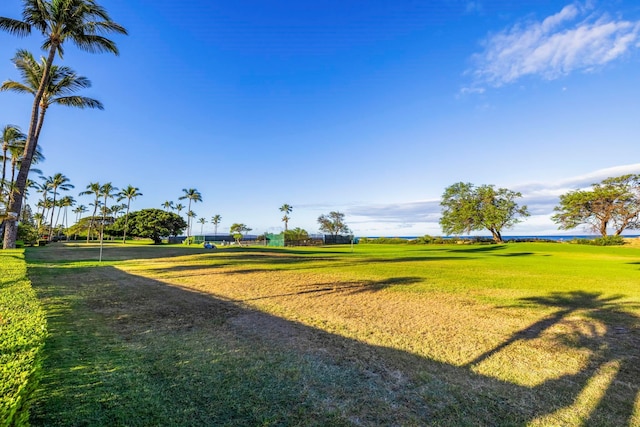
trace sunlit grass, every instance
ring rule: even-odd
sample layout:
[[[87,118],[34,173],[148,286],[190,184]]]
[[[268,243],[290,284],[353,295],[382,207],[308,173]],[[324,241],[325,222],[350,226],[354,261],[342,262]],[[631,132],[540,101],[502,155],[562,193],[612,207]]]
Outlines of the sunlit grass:
[[[633,425],[640,373],[638,358],[640,306],[640,248],[610,248],[540,243],[472,246],[397,246],[371,245],[292,249],[252,248],[108,247],[102,264],[95,261],[95,249],[57,246],[29,250],[33,280],[48,310],[52,332],[49,368],[36,418],[46,424],[62,412],[67,423],[74,424],[85,413],[96,414],[94,425],[107,425],[109,416],[126,425],[217,423],[229,425],[331,425],[348,424],[383,425],[519,424],[558,425],[604,424]],[[86,384],[86,394],[73,394],[80,384]]]

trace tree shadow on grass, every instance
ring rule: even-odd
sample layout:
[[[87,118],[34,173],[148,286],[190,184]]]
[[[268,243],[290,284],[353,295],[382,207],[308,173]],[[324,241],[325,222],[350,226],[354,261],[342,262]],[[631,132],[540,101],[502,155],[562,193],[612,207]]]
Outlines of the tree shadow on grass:
[[[579,372],[529,387],[475,373],[470,366],[460,367],[419,356],[403,350],[369,344],[252,309],[244,305],[124,272],[109,266],[91,269],[92,282],[83,281],[87,269],[62,268],[53,278],[49,274],[51,266],[30,265],[30,276],[47,312],[49,332],[46,348],[45,372],[31,422],[35,425],[460,425],[522,426],[573,404],[602,363],[621,359],[617,377],[589,417],[596,425],[604,420],[619,426],[630,417],[638,385],[628,380],[637,379],[637,350],[631,348],[637,341],[637,317],[626,312],[620,300],[587,293],[554,294],[548,297],[530,298],[524,302],[558,309],[557,313],[531,325],[532,333],[517,331],[487,356],[476,358],[476,364],[516,342],[536,336],[570,314],[581,310],[608,325],[604,336],[579,335],[580,345],[594,352],[593,363]],[[415,283],[416,277],[400,277],[383,281],[342,284],[335,292],[375,292],[389,286]],[[627,343],[619,344],[615,327],[625,324]],[[575,340],[573,336],[562,336],[558,339]]]
[[[339,293],[343,293],[347,295],[352,295],[362,293],[372,293],[384,290],[392,286],[405,285],[413,284],[422,282],[425,279],[418,277],[396,277],[380,280],[352,281],[344,281],[329,283],[318,283],[311,285],[307,285],[299,286],[300,290],[289,293],[261,296],[239,300],[235,302],[243,302],[270,299],[288,296],[292,296],[310,294],[323,295]]]

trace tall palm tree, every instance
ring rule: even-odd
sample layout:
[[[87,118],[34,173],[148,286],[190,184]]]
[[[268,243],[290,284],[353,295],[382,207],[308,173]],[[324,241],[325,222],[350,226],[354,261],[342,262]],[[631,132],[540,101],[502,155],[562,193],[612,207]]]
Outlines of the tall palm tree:
[[[7,125],[3,128],[1,137],[2,139],[1,144],[2,156],[2,177],[0,183],[0,201],[4,201],[5,188],[8,188],[8,184],[6,178],[8,155],[13,153],[9,152],[10,147],[14,147],[19,146],[26,141],[26,135],[21,131],[19,127],[12,125]],[[8,204],[8,197],[6,201]]]
[[[17,216],[20,212],[28,174],[38,142],[36,133],[40,114],[40,103],[49,84],[51,69],[56,54],[62,56],[65,42],[69,40],[82,50],[89,52],[110,52],[118,55],[118,49],[113,41],[103,35],[108,33],[127,34],[126,30],[112,20],[104,8],[97,4],[95,0],[23,0],[22,20],[4,17],[0,17],[0,29],[19,36],[29,35],[33,29],[40,32],[44,38],[43,48],[48,50],[40,82],[34,96],[24,155],[16,182],[15,197],[11,198],[9,211]],[[4,248],[14,248],[17,234],[16,217],[8,220],[3,244]]]
[[[127,200],[124,229],[123,234],[123,244],[127,243],[126,242],[126,235],[128,223],[128,219],[130,207],[131,200],[135,198],[143,195],[139,190],[139,188],[128,185],[125,189],[121,190],[118,194],[118,202],[126,198]]]
[[[61,211],[63,212],[62,224],[64,224],[65,233],[67,240],[69,240],[68,231],[67,233],[68,227],[68,208],[74,206],[76,202],[72,196],[64,196],[59,200],[58,205],[61,209],[59,209],[58,214],[58,219]],[[59,223],[57,218],[56,220],[56,224]]]
[[[211,222],[214,226],[214,233],[217,237],[218,224],[219,225],[221,221],[221,215],[217,214],[211,218]]]
[[[188,204],[187,213],[188,218],[187,237],[187,244],[190,244],[190,240],[189,240],[191,228],[191,218],[195,215],[189,215],[192,213],[191,209],[191,205],[192,201],[195,202],[201,202],[202,198],[200,192],[193,188],[188,189],[183,189],[184,195],[178,198],[180,200],[187,199],[189,200]]]
[[[185,206],[180,203],[179,203],[175,205],[174,209],[177,211],[178,215],[180,215],[180,212],[185,209]]]
[[[288,221],[291,219],[288,215],[292,212],[293,208],[291,205],[284,203],[279,209],[280,211],[285,213],[285,214],[282,219],[282,220],[285,224],[285,232],[288,231]]]
[[[94,195],[95,198],[92,204],[94,207],[92,216],[89,221],[87,236],[87,243],[89,243],[92,228],[94,220],[95,220],[97,211],[100,205],[101,187],[98,181],[94,183],[90,183],[86,186],[87,190],[79,193],[80,196],[85,195]]]
[[[103,239],[104,229],[104,225],[106,221],[106,215],[108,212],[107,199],[113,198],[118,190],[118,188],[114,187],[110,181],[100,186],[100,195],[104,198],[102,206],[102,220],[100,234],[100,242],[102,243]]]
[[[206,222],[207,222],[205,218],[204,217],[200,217],[198,221],[201,225],[201,236],[203,236],[203,227]]]
[[[46,183],[53,192],[53,200],[51,212],[51,217],[49,229],[49,240],[51,240],[53,233],[54,215],[58,190],[67,191],[75,187],[70,183],[70,179],[60,173],[58,173],[53,176],[46,179]]]
[[[76,223],[78,223],[81,218],[81,216],[82,214],[87,212],[87,207],[84,205],[80,205],[75,208],[72,212],[76,214]]]
[[[162,207],[168,212],[170,211],[168,210],[173,210],[174,208],[174,206],[173,201],[164,201],[166,202],[162,203]]]

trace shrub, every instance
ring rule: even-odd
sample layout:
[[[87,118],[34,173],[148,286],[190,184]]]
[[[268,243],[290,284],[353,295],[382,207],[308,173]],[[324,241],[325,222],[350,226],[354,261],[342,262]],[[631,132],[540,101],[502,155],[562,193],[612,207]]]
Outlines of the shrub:
[[[27,277],[23,250],[5,250],[0,253],[0,265],[3,273],[0,277],[0,426],[15,426],[28,425],[28,411],[40,375],[41,363],[41,354],[46,334],[46,323],[43,310]]]
[[[599,246],[616,246],[625,244],[624,238],[621,236],[606,236],[608,237],[603,237],[592,239],[587,239],[583,238],[577,239],[573,239],[570,243],[579,244]]]

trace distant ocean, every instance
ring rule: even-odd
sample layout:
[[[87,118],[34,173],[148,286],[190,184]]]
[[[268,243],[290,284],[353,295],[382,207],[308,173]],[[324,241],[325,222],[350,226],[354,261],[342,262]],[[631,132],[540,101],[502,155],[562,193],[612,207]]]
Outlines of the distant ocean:
[[[516,240],[541,240],[564,241],[568,241],[576,239],[595,239],[601,237],[598,235],[517,235],[515,236],[503,236],[503,241]],[[477,238],[484,239],[492,239],[492,237],[488,235],[484,236],[441,236],[447,239],[473,239]],[[416,239],[423,236],[367,236],[367,238],[374,239],[382,237],[389,238],[399,238],[409,240]],[[621,237],[632,238],[640,237],[640,235],[624,235]]]

